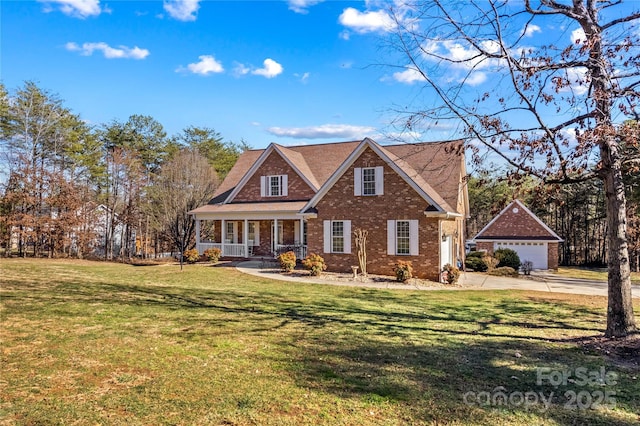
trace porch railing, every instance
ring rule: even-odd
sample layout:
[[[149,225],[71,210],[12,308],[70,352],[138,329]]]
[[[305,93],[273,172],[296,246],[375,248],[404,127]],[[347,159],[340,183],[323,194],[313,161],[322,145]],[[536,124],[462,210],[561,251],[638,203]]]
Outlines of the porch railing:
[[[212,248],[217,248],[221,250],[222,250],[222,244],[218,243],[211,243],[199,242],[196,247],[198,251],[202,254],[205,250]]]
[[[198,250],[201,254],[206,250],[210,248],[217,248],[221,250],[223,257],[247,257],[244,244],[218,243],[201,242],[196,245]],[[303,245],[276,245],[276,253],[279,253],[287,251],[294,251],[297,259],[304,259],[307,255],[307,246]]]
[[[246,257],[245,252],[245,246],[242,244],[229,244],[225,243],[223,246],[223,256],[228,257]]]
[[[223,257],[246,257],[245,252],[245,246],[242,244],[238,244],[224,243],[226,244],[218,243],[205,243],[201,242],[197,244],[198,253],[202,253],[206,250],[210,248],[217,248],[221,250]]]

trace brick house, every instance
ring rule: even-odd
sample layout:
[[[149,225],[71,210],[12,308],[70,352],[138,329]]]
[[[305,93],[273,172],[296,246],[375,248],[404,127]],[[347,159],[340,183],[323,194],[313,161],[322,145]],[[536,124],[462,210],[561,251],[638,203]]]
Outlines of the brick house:
[[[486,225],[474,238],[477,249],[486,251],[491,255],[495,249],[508,248],[517,252],[521,261],[528,260],[532,262],[534,269],[558,269],[559,243],[564,240],[560,237],[534,214],[519,200],[514,200]]]
[[[226,257],[270,256],[283,250],[294,249],[299,259],[309,253],[319,253],[325,260],[329,271],[351,272],[351,266],[358,265],[356,248],[353,233],[358,228],[368,231],[367,253],[369,273],[392,275],[394,265],[400,260],[411,260],[416,276],[437,280],[443,265],[463,260],[464,221],[468,215],[464,146],[458,141],[382,146],[368,138],[358,141],[289,147],[272,144],[262,150],[250,150],[243,153],[209,203],[190,212],[196,219],[197,249],[201,252],[210,247],[219,247]]]

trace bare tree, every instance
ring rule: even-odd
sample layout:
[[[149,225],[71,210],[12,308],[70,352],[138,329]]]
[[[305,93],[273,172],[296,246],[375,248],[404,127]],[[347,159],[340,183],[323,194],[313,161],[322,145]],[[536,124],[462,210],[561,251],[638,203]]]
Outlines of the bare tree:
[[[367,277],[367,259],[366,246],[368,235],[368,231],[360,228],[357,228],[354,232],[355,239],[355,243],[357,248],[357,254],[360,267],[363,277]]]
[[[398,123],[407,131],[416,132],[435,125],[460,125],[478,162],[487,151],[509,165],[515,177],[525,174],[533,175],[548,183],[569,183],[598,178],[603,181],[606,197],[608,257],[608,303],[606,336],[624,336],[636,330],[632,303],[623,170],[631,164],[639,164],[640,158],[624,155],[623,143],[638,143],[638,128],[623,121],[630,118],[637,120],[640,76],[639,12],[621,1],[597,0],[526,0],[519,2],[500,0],[466,1],[462,2],[431,0],[394,4],[391,14],[395,23],[390,40],[394,49],[401,53],[401,69],[393,75],[396,80],[422,85],[418,104],[404,107]]]
[[[183,253],[192,243],[195,233],[195,222],[188,212],[209,201],[218,185],[218,178],[215,171],[206,158],[201,155],[194,149],[183,149],[170,160],[163,165],[159,176],[148,190],[151,201],[150,208],[156,225],[160,231],[165,232],[179,252]]]

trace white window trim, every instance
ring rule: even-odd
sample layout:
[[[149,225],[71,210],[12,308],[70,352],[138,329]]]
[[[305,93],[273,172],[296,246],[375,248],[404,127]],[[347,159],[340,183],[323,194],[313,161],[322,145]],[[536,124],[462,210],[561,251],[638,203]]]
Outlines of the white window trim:
[[[419,256],[419,220],[405,220],[387,220],[387,254],[394,256]],[[409,242],[409,254],[401,254],[397,253],[397,222],[409,222],[410,241]]]
[[[323,244],[324,253],[347,254],[351,254],[351,220],[323,220],[323,235],[324,239]],[[333,235],[332,231],[334,222],[343,222],[343,232],[344,250],[341,252],[333,252]]]
[[[288,175],[284,174],[282,175],[267,175],[261,176],[260,183],[260,189],[262,197],[279,197],[288,196]],[[276,195],[271,195],[271,177],[275,177],[279,178],[280,190],[280,194]]]
[[[395,222],[396,228],[396,255],[410,255],[411,252],[410,247],[411,237],[410,226],[410,222],[407,220],[398,220]],[[406,237],[403,236],[402,238],[406,240],[407,245],[406,248],[406,252],[400,253],[400,242],[401,238],[398,234],[399,234],[399,225],[406,222],[407,229],[407,233]]]
[[[384,195],[384,170],[383,166],[375,166],[377,167],[354,168],[354,196],[377,196]],[[364,195],[364,183],[363,174],[365,169],[375,169],[375,194],[370,194]]]

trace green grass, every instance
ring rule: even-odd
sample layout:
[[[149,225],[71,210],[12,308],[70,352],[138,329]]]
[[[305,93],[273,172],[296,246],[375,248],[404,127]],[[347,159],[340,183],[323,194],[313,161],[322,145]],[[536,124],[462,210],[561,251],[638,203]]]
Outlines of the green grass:
[[[602,268],[592,269],[594,268],[566,267],[560,267],[557,272],[560,275],[572,278],[586,279],[593,280],[602,281],[606,282],[608,274],[606,269]],[[631,280],[633,285],[640,285],[640,272],[631,272]]]
[[[109,425],[316,425],[497,424],[532,425],[633,425],[640,420],[640,371],[617,365],[575,344],[577,338],[604,333],[606,299],[598,297],[510,291],[393,291],[275,282],[241,274],[232,268],[188,265],[182,273],[177,266],[132,266],[106,263],[17,259],[0,261],[1,326],[0,421],[2,425],[104,424]],[[536,384],[537,367],[574,370],[579,367],[616,372],[620,377],[614,386]],[[499,386],[508,394],[531,392],[555,393],[550,409],[518,405],[486,406],[464,404],[464,394],[496,391]],[[564,391],[582,392],[615,391],[615,409],[566,409]]]

